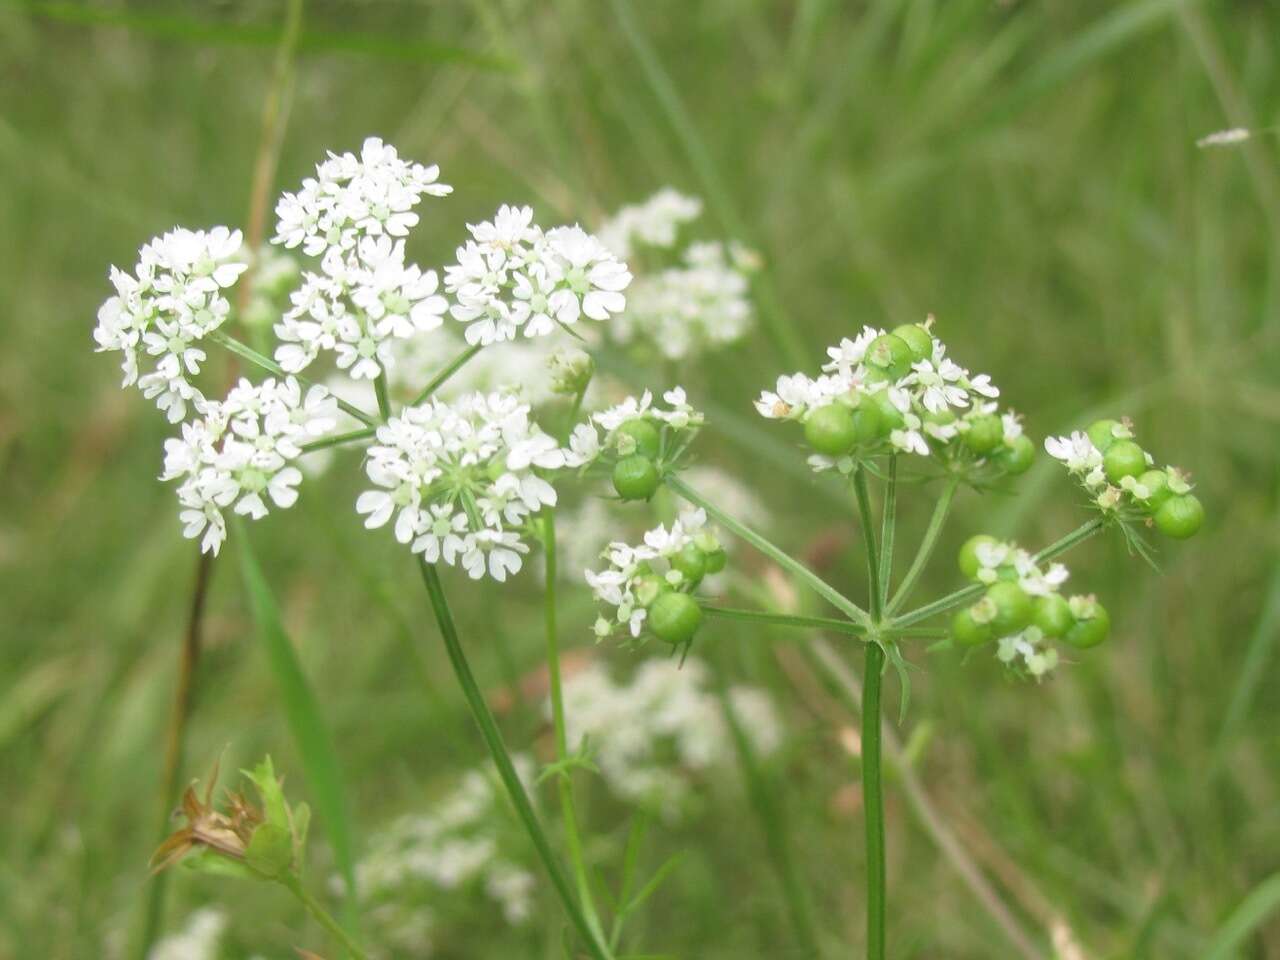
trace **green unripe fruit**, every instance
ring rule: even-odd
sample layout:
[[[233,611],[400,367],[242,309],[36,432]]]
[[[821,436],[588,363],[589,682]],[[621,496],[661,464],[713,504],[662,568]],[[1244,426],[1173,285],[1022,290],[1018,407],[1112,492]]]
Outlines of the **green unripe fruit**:
[[[1086,619],[1079,620],[1064,634],[1064,640],[1069,644],[1080,649],[1085,649],[1093,647],[1103,642],[1109,634],[1110,624],[1109,614],[1102,605],[1094,603],[1094,615]]]
[[[936,412],[927,410],[923,411],[920,415],[923,422],[940,426],[945,426],[954,422],[956,418],[954,413],[948,409],[944,409]]]
[[[696,585],[701,581],[707,570],[706,556],[696,545],[689,543],[684,546],[678,554],[670,560],[672,568],[680,572],[685,582],[691,585]]]
[[[991,622],[991,626],[995,634],[1002,637],[1019,632],[1030,623],[1032,615],[1032,606],[1031,599],[1017,583],[1010,581],[999,581],[988,588],[985,597],[994,604],[996,612]]]
[[[964,609],[957,612],[952,619],[951,629],[952,637],[959,646],[967,648],[976,647],[988,642],[995,637],[991,625],[987,623],[981,623],[975,620],[970,609]]]
[[[1076,623],[1068,603],[1061,595],[1052,594],[1047,596],[1037,597],[1033,604],[1032,623],[1042,631],[1046,637],[1056,638],[1064,636]]]
[[[878,407],[875,403],[863,398],[852,410],[855,433],[855,446],[865,444],[874,440],[880,436],[882,417]]]
[[[969,429],[962,435],[964,444],[975,453],[981,456],[988,454],[995,450],[1003,443],[1003,424],[999,416],[991,414],[982,414],[969,419]]]
[[[886,390],[882,390],[870,395],[870,403],[876,411],[878,422],[878,436],[887,436],[894,430],[900,429],[906,424],[903,414],[891,401]],[[865,398],[861,403],[865,404],[869,401]]]
[[[906,343],[911,352],[912,360],[918,361],[932,356],[934,345],[933,337],[921,324],[905,324],[893,329],[892,334]]]
[[[994,544],[998,542],[995,537],[985,534],[979,534],[972,537],[963,544],[958,554],[958,566],[963,575],[970,579],[975,579],[981,566],[978,556],[978,548],[987,544]]]
[[[1154,519],[1157,529],[1165,535],[1175,539],[1186,539],[1194,535],[1201,528],[1204,517],[1204,508],[1198,499],[1192,493],[1170,497],[1155,512]]]
[[[1147,464],[1145,453],[1139,445],[1129,440],[1117,440],[1107,450],[1103,458],[1103,468],[1108,479],[1113,483],[1118,483],[1126,476],[1137,476],[1146,470]]]
[[[648,609],[648,624],[653,633],[662,640],[673,645],[680,645],[691,641],[702,621],[703,615],[701,609],[695,600],[687,594],[676,592],[668,592],[659,596]]]
[[[1149,512],[1156,512],[1173,494],[1169,487],[1169,477],[1165,471],[1156,469],[1146,471],[1137,477],[1137,482],[1147,490],[1148,495],[1142,502]]]
[[[804,433],[806,441],[815,451],[826,456],[837,457],[847,454],[856,443],[858,432],[853,410],[841,403],[835,403],[812,411],[806,419],[804,425]]]
[[[1111,419],[1101,419],[1093,423],[1087,428],[1086,433],[1091,442],[1100,452],[1105,453],[1117,439],[1113,432],[1114,428],[1120,425],[1118,421]]]
[[[1035,447],[1031,440],[1025,435],[1019,435],[1009,444],[998,451],[995,457],[997,463],[1010,475],[1019,475],[1026,472],[1034,461],[1036,452]]]
[[[897,380],[908,372],[913,359],[913,349],[901,338],[892,334],[885,334],[875,338],[868,346],[864,358],[864,364],[882,371],[892,379]]]
[[[629,437],[635,441],[634,453],[641,455],[652,460],[658,457],[661,443],[659,430],[649,421],[636,418],[623,423],[617,430],[617,435]]]
[[[647,606],[651,604],[661,595],[672,590],[671,585],[663,578],[654,573],[647,573],[637,579],[634,591],[637,600],[641,606]]]
[[[705,563],[706,573],[711,574],[717,573],[725,569],[727,562],[727,556],[725,551],[720,547],[705,554]]]
[[[656,491],[659,485],[659,474],[653,462],[645,456],[637,454],[620,459],[614,467],[612,478],[614,489],[623,500],[648,500]]]

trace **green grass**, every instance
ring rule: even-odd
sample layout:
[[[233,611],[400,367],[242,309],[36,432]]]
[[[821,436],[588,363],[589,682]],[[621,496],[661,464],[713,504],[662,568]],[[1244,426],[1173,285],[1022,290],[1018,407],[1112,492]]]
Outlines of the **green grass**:
[[[1273,137],[1233,150],[1196,150],[1196,137],[1236,123],[1280,123],[1279,15],[1273,5],[945,0],[666,3],[482,0],[468,4],[317,2],[308,7],[277,186],[295,183],[327,148],[351,148],[372,132],[441,167],[455,190],[415,235],[412,252],[425,264],[445,261],[463,229],[508,200],[585,222],[668,183],[709,200],[708,234],[731,230],[757,243],[767,262],[754,338],[679,377],[713,417],[698,456],[751,478],[775,515],[767,534],[798,555],[822,545],[825,579],[862,597],[865,577],[851,502],[817,495],[784,427],[758,422],[748,404],[758,390],[861,324],[913,321],[932,311],[959,361],[992,374],[1035,438],[1081,425],[1093,412],[1131,413],[1148,448],[1192,469],[1211,520],[1196,541],[1164,549],[1158,578],[1113,540],[1092,540],[1070,556],[1073,590],[1098,592],[1113,614],[1114,638],[1040,687],[1007,682],[991,662],[918,654],[903,742],[922,723],[934,731],[910,771],[935,812],[1044,957],[1058,928],[1092,957],[1280,956],[1275,869],[1280,837],[1280,702],[1276,690],[1280,385],[1280,160]],[[0,3],[0,771],[0,956],[109,957],[126,943],[145,889],[171,704],[196,556],[157,477],[166,425],[135,395],[120,392],[114,359],[92,354],[90,332],[110,262],[128,264],[140,242],[178,223],[196,226],[244,219],[278,24],[277,4]],[[863,845],[856,770],[840,740],[851,720],[785,634],[717,620],[694,649],[732,679],[766,685],[786,707],[791,746],[746,788],[711,790],[700,822],[648,826],[634,867],[636,890],[677,851],[685,852],[627,923],[626,948],[695,958],[804,957],[791,920],[804,897],[827,956],[861,950]],[[333,738],[355,844],[399,813],[421,810],[480,754],[403,548],[358,526],[354,457],[251,532],[289,641]],[[315,871],[335,869],[311,753],[294,734],[229,545],[214,568],[184,779],[273,755],[291,796],[316,806]],[[886,779],[890,956],[980,958],[1013,954],[889,771]],[[960,587],[949,560],[965,537],[984,528],[1042,546],[1082,522],[1072,488],[1058,470],[1040,463],[1011,497],[962,492],[914,601]],[[538,669],[543,650],[536,574],[504,589],[446,581],[474,668],[491,691]],[[328,947],[286,895],[179,873],[170,878],[168,927],[200,901],[231,907],[230,958]],[[440,956],[555,956],[560,913],[547,894],[544,919],[520,934],[476,922],[444,940]],[[629,818],[579,773],[588,858],[611,890],[622,873]],[[653,652],[593,647],[585,590],[566,590],[561,643],[625,666]],[[800,876],[805,894],[785,896],[753,808],[767,818],[785,809],[787,873]],[[900,488],[899,563],[912,555],[935,496]],[[500,717],[508,741],[526,747],[546,735],[540,705],[518,701]],[[886,724],[893,727],[899,687],[886,676]],[[344,46],[307,38],[367,38]]]

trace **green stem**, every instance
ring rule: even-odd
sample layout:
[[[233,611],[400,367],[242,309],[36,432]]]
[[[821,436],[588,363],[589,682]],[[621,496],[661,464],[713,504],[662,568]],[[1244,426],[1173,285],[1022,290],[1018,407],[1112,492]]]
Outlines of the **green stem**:
[[[883,799],[881,779],[881,687],[885,656],[884,650],[878,641],[867,644],[864,677],[861,746],[862,775],[866,844],[867,960],[883,960],[885,953],[885,889],[886,883]],[[865,472],[860,466],[854,474],[853,483],[867,555],[872,616],[879,623],[881,610],[879,588],[879,559],[872,525],[873,521]]]
[[[883,509],[878,586],[880,607],[884,610],[888,599],[894,552],[896,526],[897,454],[890,456],[888,478]]]
[[[572,924],[596,960],[613,960],[612,956],[584,915],[558,864],[549,842],[516,771],[495,720],[475,679],[459,640],[438,573],[433,565],[420,560],[421,571],[450,661],[474,719],[478,725],[511,801],[529,836],[562,902]]]
[[[337,434],[301,444],[300,448],[303,453],[324,449],[374,437],[377,430],[376,426]]]
[[[982,584],[975,584],[956,591],[906,614],[891,620],[888,626],[892,630],[910,625],[951,610],[970,600],[975,600],[985,592],[986,586]],[[1061,555],[1079,543],[1091,537],[1107,525],[1106,517],[1098,517],[1087,522],[1045,548],[1035,555],[1034,560],[1039,563]]]
[[[544,607],[549,686],[557,763],[561,765],[556,776],[568,853],[584,914],[596,938],[603,940],[603,933],[591,890],[582,845],[570,773],[564,764],[568,756],[568,749],[563,697],[556,608],[557,550],[554,510],[548,509],[542,520],[545,561],[545,584]]]
[[[703,604],[702,609],[706,615],[723,619],[759,623],[764,625],[824,630],[865,637],[867,630],[844,619],[777,613],[745,609],[720,607],[715,605]],[[925,638],[931,639],[944,636],[946,632],[939,629],[926,629],[907,628],[902,630],[881,630],[881,636]]]
[[[357,960],[369,960],[369,956],[359,945],[355,943],[342,927],[302,885],[297,877],[289,875],[280,881],[302,904],[312,916],[334,939],[338,941],[349,954]]]
[[[871,628],[873,621],[865,611],[832,587],[801,563],[771,543],[762,536],[725,513],[674,474],[668,474],[665,481],[670,488],[687,501],[702,508],[722,526],[750,544],[782,567],[798,577],[851,620],[867,629]]]
[[[931,556],[944,525],[960,481],[959,476],[949,479],[936,504],[916,555],[896,592],[885,608],[885,613],[890,616],[907,598],[919,579]]]
[[[438,373],[432,379],[423,389],[413,401],[411,405],[415,406],[423,402],[477,354],[483,348],[479,344],[467,348]]]
[[[290,374],[269,358],[221,331],[214,331],[209,338],[244,359],[280,377],[294,376],[303,385],[311,385],[312,381],[295,374]],[[370,426],[376,426],[378,422],[376,418],[368,414],[351,404],[335,396],[338,407],[353,417]]]
[[[385,370],[374,379],[374,389],[381,420],[386,421],[391,418],[392,412]]]

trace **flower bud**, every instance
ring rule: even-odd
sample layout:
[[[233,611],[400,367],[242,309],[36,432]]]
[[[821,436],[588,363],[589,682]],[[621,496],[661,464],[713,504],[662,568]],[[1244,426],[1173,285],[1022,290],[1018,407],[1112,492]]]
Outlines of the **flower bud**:
[[[1169,497],[1155,512],[1154,519],[1157,529],[1163,534],[1175,539],[1186,539],[1194,535],[1202,525],[1204,517],[1204,509],[1198,498],[1190,494]]]
[[[651,630],[657,637],[674,646],[690,642],[701,624],[703,615],[701,609],[695,600],[686,594],[677,592],[667,592],[659,596],[648,609],[648,623]]]
[[[554,393],[570,396],[577,396],[585,391],[595,372],[595,365],[591,356],[584,351],[575,347],[562,347],[555,350],[547,359],[546,364],[550,374],[551,388]]]
[[[638,454],[652,460],[658,457],[661,444],[660,432],[649,420],[637,418],[625,422],[616,430],[615,439],[620,453],[626,456]]]
[[[612,478],[614,489],[623,500],[648,500],[656,491],[661,481],[658,472],[652,461],[643,455],[635,454],[619,460],[614,468]]]

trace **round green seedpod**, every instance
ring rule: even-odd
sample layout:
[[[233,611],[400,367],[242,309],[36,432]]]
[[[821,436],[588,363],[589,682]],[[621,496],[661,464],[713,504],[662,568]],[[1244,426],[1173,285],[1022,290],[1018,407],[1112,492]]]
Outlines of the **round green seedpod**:
[[[648,624],[653,633],[661,639],[673,645],[679,645],[689,642],[697,631],[702,621],[703,613],[696,601],[687,594],[673,591],[661,594],[648,609]]]
[[[1194,535],[1201,528],[1204,517],[1204,510],[1200,501],[1192,493],[1169,497],[1155,512],[1154,521],[1157,528],[1161,533],[1175,539],[1186,539]]]
[[[969,419],[969,429],[962,434],[963,443],[972,451],[980,456],[985,456],[998,448],[1003,443],[1003,425],[1000,417],[993,414],[981,414]]]
[[[1117,439],[1114,434],[1114,428],[1120,426],[1119,421],[1112,419],[1100,419],[1091,424],[1086,431],[1087,436],[1096,449],[1104,454]]]
[[[978,549],[984,545],[993,545],[999,542],[995,537],[985,534],[979,534],[971,537],[962,545],[958,555],[958,566],[963,575],[970,579],[975,579],[981,566],[978,555]]]
[[[656,491],[661,481],[656,467],[650,459],[640,454],[635,454],[619,460],[615,465],[612,477],[614,489],[623,500],[648,500]]]
[[[888,395],[888,390],[880,390],[863,398],[860,405],[869,403],[876,411],[878,432],[878,436],[887,436],[894,430],[901,429],[905,424],[904,414],[893,404]]]
[[[1129,440],[1117,440],[1107,450],[1103,458],[1103,468],[1108,479],[1113,483],[1118,483],[1126,476],[1137,476],[1144,472],[1147,466],[1146,455],[1139,445]]]
[[[868,345],[864,357],[864,362],[868,367],[877,368],[896,381],[909,371],[913,358],[912,348],[901,338],[892,334],[884,334],[877,337]]]
[[[990,586],[984,596],[995,605],[995,615],[991,621],[991,625],[996,635],[1003,637],[1019,632],[1029,624],[1032,616],[1032,603],[1030,598],[1016,582],[1002,580]]]
[[[684,579],[685,583],[696,586],[703,578],[707,571],[707,564],[706,555],[694,543],[688,543],[670,560],[672,568],[680,572]]]
[[[864,395],[852,409],[855,432],[855,446],[865,444],[877,439],[881,434],[881,430],[883,418],[877,404]]]
[[[723,548],[717,548],[704,554],[706,573],[711,574],[718,573],[725,569],[727,562],[727,554]]]
[[[979,646],[993,639],[994,635],[991,625],[975,620],[971,608],[967,608],[959,611],[952,617],[951,630],[952,637],[959,646],[969,648]]]
[[[658,457],[661,444],[660,432],[654,424],[644,419],[637,418],[626,421],[618,427],[616,433],[616,437],[630,437],[634,442],[634,453],[641,455],[652,460]]]
[[[933,336],[921,324],[905,324],[897,327],[891,333],[906,343],[911,352],[913,362],[932,357],[934,346]]]
[[[1058,593],[1045,596],[1036,597],[1033,603],[1032,623],[1041,630],[1045,636],[1055,638],[1064,636],[1075,623],[1075,619],[1066,600]]]
[[[665,578],[649,571],[636,579],[633,590],[639,604],[646,607],[651,604],[663,593],[670,592],[672,588]]]
[[[1137,483],[1146,489],[1148,496],[1141,502],[1148,511],[1153,513],[1158,510],[1160,506],[1173,496],[1173,492],[1169,486],[1169,476],[1164,470],[1152,469],[1144,472],[1137,477]]]
[[[1109,614],[1102,605],[1095,602],[1092,605],[1092,616],[1078,619],[1062,638],[1069,644],[1080,649],[1091,648],[1103,642],[1109,634],[1110,624]]]
[[[836,402],[811,411],[804,422],[804,433],[806,441],[817,453],[832,457],[838,457],[847,454],[855,445],[858,435],[858,426],[854,416],[854,411],[844,404]]]
[[[1010,443],[998,450],[995,456],[995,460],[1008,474],[1016,476],[1026,472],[1034,461],[1036,453],[1035,446],[1026,435],[1019,435]]]

